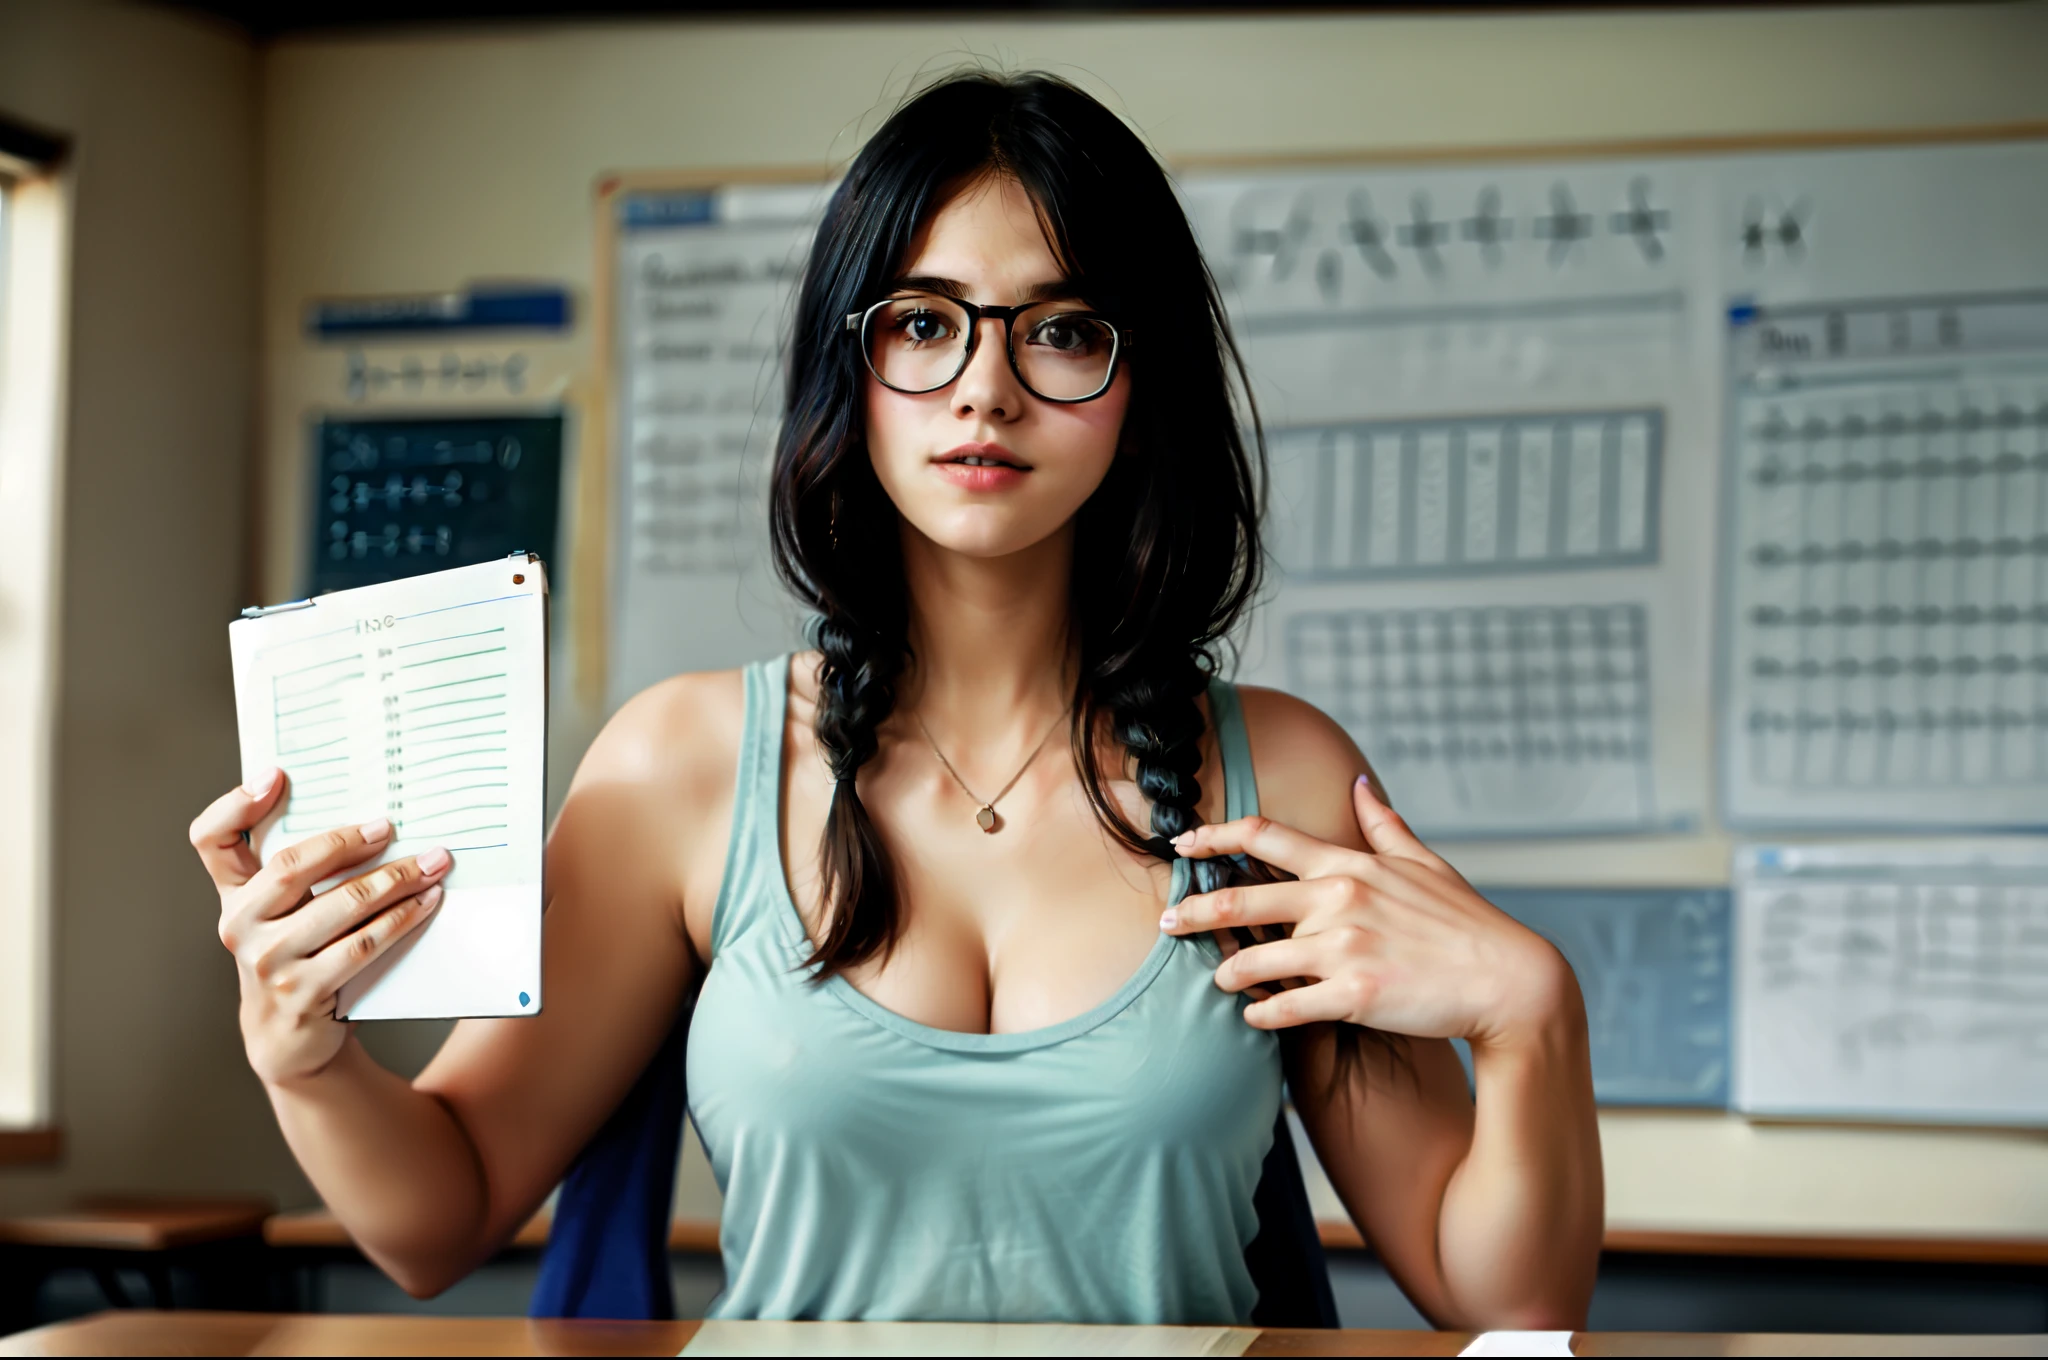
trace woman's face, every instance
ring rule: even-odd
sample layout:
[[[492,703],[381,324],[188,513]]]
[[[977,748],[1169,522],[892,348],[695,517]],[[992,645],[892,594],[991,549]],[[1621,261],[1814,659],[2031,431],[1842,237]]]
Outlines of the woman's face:
[[[1061,530],[1104,479],[1114,458],[1129,398],[1128,366],[1120,363],[1114,382],[1099,398],[1079,403],[1048,402],[1026,390],[1009,364],[1002,322],[984,318],[968,365],[955,381],[935,391],[913,396],[885,386],[868,373],[866,387],[866,439],[876,476],[912,531],[940,547],[976,558],[999,558],[1037,545]],[[976,304],[1005,306],[1044,301],[1084,302],[1072,291],[1042,232],[1033,202],[1015,179],[991,174],[966,187],[937,213],[913,246],[901,277],[917,286],[895,292],[942,293]]]

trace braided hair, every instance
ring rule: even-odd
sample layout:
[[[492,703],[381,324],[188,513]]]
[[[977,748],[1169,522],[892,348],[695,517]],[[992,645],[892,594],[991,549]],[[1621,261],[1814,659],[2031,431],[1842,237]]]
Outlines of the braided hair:
[[[865,445],[863,363],[843,321],[887,293],[920,231],[962,185],[994,173],[1014,178],[1037,205],[1050,248],[1091,306],[1133,330],[1131,397],[1112,468],[1077,515],[1069,612],[1080,655],[1070,740],[1085,791],[1106,832],[1133,851],[1172,860],[1171,838],[1198,825],[1205,721],[1199,702],[1229,636],[1260,584],[1263,447],[1252,406],[1218,292],[1167,175],[1139,137],[1098,101],[1051,75],[969,73],[940,79],[911,97],[867,142],[830,199],[799,288],[791,338],[789,383],[771,485],[771,539],[779,576],[815,617],[811,638],[821,657],[815,736],[835,782],[821,843],[822,925],[808,963],[819,980],[890,951],[901,924],[889,847],[860,799],[856,775],[873,756],[910,656],[908,604],[895,510],[875,475]],[[1137,827],[1109,795],[1099,737],[1110,733],[1150,807],[1149,826]],[[1195,891],[1211,891],[1247,869],[1224,859],[1193,862]]]

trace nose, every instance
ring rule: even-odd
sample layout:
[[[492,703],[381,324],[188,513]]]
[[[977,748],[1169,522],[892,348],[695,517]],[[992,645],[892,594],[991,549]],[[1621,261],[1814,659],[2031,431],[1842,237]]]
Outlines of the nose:
[[[993,318],[982,318],[979,323],[976,345],[966,367],[956,380],[953,389],[952,406],[956,417],[967,418],[978,416],[1007,423],[1018,418],[1023,412],[1024,392],[1008,359],[1008,327],[1006,322]]]

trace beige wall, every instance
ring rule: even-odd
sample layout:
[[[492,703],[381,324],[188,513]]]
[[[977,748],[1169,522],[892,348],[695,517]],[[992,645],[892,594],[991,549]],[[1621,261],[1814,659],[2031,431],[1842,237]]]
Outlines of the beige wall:
[[[72,1193],[128,1188],[304,1192],[238,1048],[232,966],[211,933],[217,904],[184,839],[191,815],[237,776],[225,622],[243,601],[247,571],[247,492],[256,381],[256,60],[238,35],[164,11],[89,0],[9,0],[0,6],[0,108],[71,135],[72,268],[54,813],[55,1110],[69,1141],[61,1167],[0,1169],[0,1209],[48,1203]]]

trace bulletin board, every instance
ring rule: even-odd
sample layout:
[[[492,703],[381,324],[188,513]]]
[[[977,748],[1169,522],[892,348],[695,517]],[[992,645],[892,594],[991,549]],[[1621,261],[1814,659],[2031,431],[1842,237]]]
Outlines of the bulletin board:
[[[2048,125],[1880,137],[1586,146],[1179,166],[1181,192],[1231,313],[1269,445],[1273,588],[1251,619],[1236,678],[1301,694],[1351,730],[1416,828],[1434,841],[1701,835],[1727,827],[1763,845],[1883,831],[1908,858],[1808,868],[1804,892],[1829,874],[1899,884],[1924,837],[2048,828],[2048,248]],[[780,400],[780,336],[828,182],[819,174],[615,177],[601,186],[596,309],[605,423],[584,462],[577,541],[584,660],[607,706],[674,671],[732,665],[797,643],[801,626],[767,564],[765,476]],[[1639,892],[1499,895],[1563,946],[1613,1025],[1595,1074],[1605,1103],[1716,1104],[1805,1117],[2038,1123],[2048,1112],[1912,1089],[1978,1033],[2048,1033],[2048,991],[2016,982],[1982,1013],[1946,1011],[1908,986],[1876,1004],[1914,1056],[1904,1067],[1835,1072],[1826,1099],[1793,1110],[1743,1078],[1744,1007],[1836,1008],[1925,942],[1926,913],[1899,915],[1854,948],[1809,951],[1836,971],[1781,967],[1759,909],[1733,882]],[[1982,1077],[2048,1089],[2048,1044],[2017,1043]],[[2000,869],[2000,902],[2048,902],[2048,869],[2026,857]],[[2018,926],[1970,945],[2009,971],[2048,965]]]

